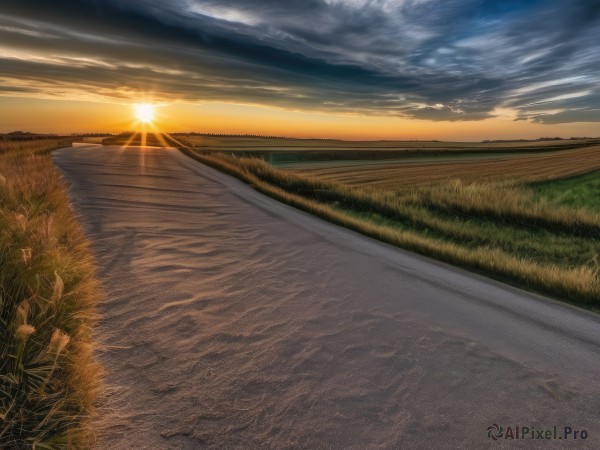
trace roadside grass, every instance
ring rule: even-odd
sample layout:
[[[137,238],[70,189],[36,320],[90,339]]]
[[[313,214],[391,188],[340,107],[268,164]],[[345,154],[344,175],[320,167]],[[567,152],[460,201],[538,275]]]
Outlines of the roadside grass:
[[[89,421],[98,384],[99,367],[91,357],[91,327],[95,318],[95,304],[99,297],[92,261],[83,235],[70,207],[65,185],[50,159],[50,151],[71,145],[71,140],[45,140],[26,142],[0,142],[0,448],[73,449],[89,448],[94,440]]]
[[[600,171],[594,171],[594,172],[570,178],[558,180],[552,180],[530,185],[530,187],[534,192],[536,198],[562,205],[571,206],[588,210],[593,212],[600,213]]]
[[[536,199],[530,190],[511,182],[475,182],[465,185],[459,180],[454,180],[447,183],[412,190],[398,194],[402,201],[408,204],[422,206],[433,212],[465,218],[481,218],[493,220],[495,224],[508,225],[570,235],[600,238],[600,215],[583,209],[558,205],[545,199]]]
[[[20,156],[34,154],[46,154],[55,149],[71,145],[73,139],[59,138],[61,139],[45,139],[10,141],[12,140],[0,140],[0,155],[9,155]]]
[[[549,295],[594,310],[600,308],[600,265],[598,259],[600,248],[600,217],[582,210],[561,209],[550,203],[536,202],[523,189],[509,183],[491,185],[451,183],[440,188],[431,187],[398,193],[362,187],[356,188],[275,168],[258,158],[242,158],[216,153],[202,153],[187,146],[181,150],[193,158],[245,181],[259,191],[283,202],[332,222],[391,244],[495,277],[523,288]]]

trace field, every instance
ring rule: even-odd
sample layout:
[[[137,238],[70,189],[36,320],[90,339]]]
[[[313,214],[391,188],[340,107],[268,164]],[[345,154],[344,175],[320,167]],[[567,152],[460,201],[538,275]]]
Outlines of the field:
[[[439,160],[486,159],[502,156],[512,156],[578,148],[600,142],[599,140],[585,139],[538,141],[526,141],[495,143],[473,143],[426,141],[349,141],[318,139],[293,139],[250,137],[224,137],[189,135],[172,135],[179,141],[200,151],[222,151],[240,156],[259,157],[278,167],[312,167],[337,161],[341,164],[361,165],[367,162],[387,163],[417,161],[432,158]]]
[[[437,184],[459,178],[464,183],[483,181],[495,181],[511,179],[516,182],[538,181],[559,178],[565,178],[600,169],[600,145],[581,148],[508,157],[495,154],[485,159],[477,159],[447,160],[441,163],[435,158],[422,158],[417,162],[409,161],[369,165],[339,165],[332,161],[320,167],[300,168],[290,167],[296,174],[353,186],[370,187],[392,191],[409,189],[419,186]]]
[[[453,142],[431,141],[392,141],[388,140],[374,141],[348,141],[333,139],[300,139],[292,138],[237,136],[220,136],[185,134],[171,134],[176,139],[185,139],[190,143],[202,150],[226,149],[232,151],[266,151],[274,150],[289,151],[295,149],[299,149],[303,151],[324,150],[330,151],[335,150],[423,150],[439,151],[444,150],[506,150],[541,149],[582,146],[599,139],[571,139],[503,142]]]
[[[234,145],[227,147],[223,138],[219,148],[208,149],[190,145],[184,151],[201,161],[237,176],[266,194],[331,221],[390,243],[489,275],[513,284],[596,310],[600,308],[600,217],[597,206],[582,208],[595,203],[591,198],[580,204],[557,200],[551,193],[564,191],[563,186],[553,184],[568,181],[550,181],[600,169],[600,147],[579,141],[578,148],[556,149],[557,142],[531,143],[540,149],[534,154],[520,142],[518,151],[505,146],[502,151],[517,153],[500,157],[496,154],[441,162],[435,151],[419,157],[426,160],[395,162],[334,160],[318,162],[319,168],[285,170],[268,163],[269,159],[260,154],[247,157],[247,152]],[[446,152],[465,152],[461,145],[446,145]],[[543,189],[531,182],[545,182]],[[314,152],[312,143],[307,153]],[[477,143],[471,147],[481,151]]]
[[[534,191],[536,198],[545,199],[564,206],[581,208],[600,213],[600,170],[578,176],[561,180],[554,180],[532,184],[530,187]]]
[[[91,358],[91,326],[95,317],[94,308],[98,295],[91,259],[83,236],[69,204],[64,185],[49,156],[50,151],[71,145],[72,140],[45,140],[13,142],[0,141],[0,448],[36,448],[43,449],[88,448],[93,436],[88,423],[97,386],[98,368]]]

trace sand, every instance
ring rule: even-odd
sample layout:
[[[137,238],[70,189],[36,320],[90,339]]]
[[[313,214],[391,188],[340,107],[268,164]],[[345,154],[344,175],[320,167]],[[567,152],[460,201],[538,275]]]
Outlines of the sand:
[[[104,390],[95,424],[99,431],[98,449],[310,449],[565,448],[565,441],[491,441],[485,433],[490,424],[587,429],[588,440],[572,442],[574,448],[600,448],[599,317],[389,246],[325,222],[271,200],[238,181],[191,160],[174,149],[84,146],[56,151],[53,158],[71,185],[71,194],[97,259],[107,300],[100,306],[101,320],[96,330],[97,356],[106,369]]]

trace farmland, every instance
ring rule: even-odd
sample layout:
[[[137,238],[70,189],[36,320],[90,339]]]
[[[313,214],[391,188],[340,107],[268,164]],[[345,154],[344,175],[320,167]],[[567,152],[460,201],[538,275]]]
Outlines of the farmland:
[[[377,163],[411,162],[433,158],[438,161],[472,159],[486,159],[500,156],[511,157],[577,148],[600,142],[592,139],[581,139],[482,143],[466,142],[414,141],[348,141],[324,139],[299,139],[255,137],[182,135],[171,135],[180,141],[200,151],[210,152],[219,151],[230,153],[238,156],[259,157],[278,167],[301,168],[305,167],[326,166],[335,160],[342,165],[359,165]]]
[[[503,156],[495,154],[477,159],[457,159],[440,162],[437,157],[427,159],[388,162],[383,164],[363,165],[358,164],[348,165],[339,165],[332,161],[319,167],[296,168],[292,165],[289,169],[300,175],[354,186],[369,187],[393,191],[440,183],[455,179],[468,183],[484,180],[495,181],[510,179],[517,182],[534,181],[569,177],[600,169],[600,145],[581,148],[548,152],[541,152],[534,154]]]
[[[289,151],[296,149],[303,151],[316,151],[325,150],[329,151],[350,150],[382,150],[386,151],[403,150],[449,151],[465,150],[469,151],[492,150],[508,150],[521,151],[525,149],[535,149],[544,150],[571,147],[580,147],[591,142],[596,142],[600,140],[591,138],[550,140],[492,142],[454,142],[432,141],[394,141],[390,140],[370,141],[351,141],[335,139],[303,139],[293,138],[250,136],[225,136],[177,133],[170,135],[178,139],[185,139],[190,143],[201,149],[225,149],[238,152],[249,151]]]

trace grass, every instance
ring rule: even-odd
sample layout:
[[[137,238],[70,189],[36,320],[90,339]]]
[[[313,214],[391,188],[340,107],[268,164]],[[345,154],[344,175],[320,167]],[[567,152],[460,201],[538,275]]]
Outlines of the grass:
[[[527,289],[549,295],[595,310],[600,309],[600,266],[598,259],[600,248],[600,217],[587,211],[558,208],[550,202],[537,202],[526,189],[510,183],[495,183],[465,184],[457,182],[431,187],[407,190],[400,193],[362,186],[358,188],[275,168],[258,158],[241,158],[223,154],[209,154],[187,147],[182,151],[199,161],[240,178],[258,190],[276,199],[335,223],[391,244],[489,275]]]
[[[533,190],[537,198],[553,202],[557,204],[571,206],[584,209],[595,212],[600,212],[600,171],[594,171],[594,172],[583,175],[565,179],[548,181],[534,184],[530,186]]]
[[[14,141],[8,140],[0,140],[0,156],[20,156],[33,154],[38,155],[46,154],[53,149],[71,145],[72,139],[39,139],[37,140]]]
[[[507,225],[525,229],[529,228],[559,234],[588,237],[596,239],[600,237],[600,216],[581,209],[559,206],[544,199],[536,199],[528,189],[510,182],[482,183],[463,184],[459,179],[451,182],[430,187],[416,189],[397,195],[403,203],[421,206],[440,215],[449,215],[454,217],[488,219],[496,225]]]
[[[44,449],[89,448],[93,440],[89,420],[98,383],[98,367],[91,357],[91,327],[95,317],[94,307],[99,295],[94,276],[92,261],[80,228],[69,205],[65,186],[49,155],[50,150],[72,145],[70,140],[44,140],[29,142],[0,142],[0,420],[0,448],[29,448]]]

